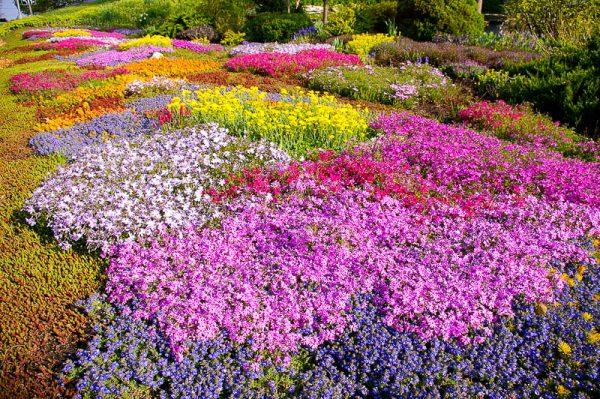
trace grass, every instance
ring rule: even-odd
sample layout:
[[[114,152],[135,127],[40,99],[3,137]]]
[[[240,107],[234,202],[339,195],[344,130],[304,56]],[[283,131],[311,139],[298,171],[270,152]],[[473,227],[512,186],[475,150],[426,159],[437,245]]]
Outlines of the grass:
[[[62,162],[61,158],[35,156],[28,146],[28,140],[34,133],[32,128],[35,123],[35,109],[20,105],[8,90],[8,81],[11,75],[21,72],[34,72],[48,69],[65,67],[62,63],[54,61],[43,61],[0,68],[0,107],[3,111],[0,117],[0,399],[64,397],[66,391],[56,382],[54,371],[85,335],[86,319],[72,304],[97,290],[102,282],[101,271],[102,263],[98,258],[73,251],[61,251],[43,230],[30,228],[25,225],[20,210],[24,201],[46,176],[54,171]],[[5,38],[6,44],[0,48],[0,58],[19,59],[23,54],[8,51],[23,43],[14,31]]]

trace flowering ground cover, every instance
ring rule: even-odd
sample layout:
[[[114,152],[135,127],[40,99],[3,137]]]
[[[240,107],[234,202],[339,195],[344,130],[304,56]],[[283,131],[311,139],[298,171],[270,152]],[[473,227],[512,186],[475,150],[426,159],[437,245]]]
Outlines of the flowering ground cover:
[[[275,52],[271,53],[253,53],[245,55],[241,55],[230,59],[225,65],[229,69],[233,71],[243,71],[247,70],[256,73],[274,76],[278,76],[298,74],[304,73],[318,68],[325,67],[345,65],[358,65],[362,64],[358,56],[338,53],[334,51],[325,49],[317,49],[313,50],[304,50],[293,54]]]
[[[388,104],[395,104],[407,108],[413,107],[420,102],[434,102],[438,99],[456,96],[458,89],[437,69],[426,64],[416,64],[408,63],[398,68],[374,67],[369,65],[363,66],[347,66],[323,68],[307,73],[305,77],[308,81],[308,86],[312,89],[340,94],[346,97]]]
[[[52,28],[10,33],[0,53],[0,122],[0,398],[164,399],[179,398],[497,398],[592,399],[600,396],[600,167],[597,144],[525,106],[474,101],[446,75],[427,63],[402,63],[404,40],[384,35],[355,35],[341,51],[322,43],[247,43],[231,48],[158,36],[128,38],[122,33],[79,28]],[[454,57],[446,47],[438,53],[439,64],[477,58],[472,48]],[[317,28],[307,28],[297,34],[317,40]],[[381,50],[393,47],[391,67]],[[432,54],[440,46],[421,44]]]

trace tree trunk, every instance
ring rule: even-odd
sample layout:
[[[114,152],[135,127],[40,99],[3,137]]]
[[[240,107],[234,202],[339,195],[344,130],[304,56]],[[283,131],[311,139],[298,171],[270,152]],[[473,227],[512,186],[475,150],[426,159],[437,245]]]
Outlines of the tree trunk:
[[[31,0],[26,0],[28,6],[29,12],[30,17],[32,14],[33,16],[32,5]]]
[[[478,0],[478,5],[477,3],[479,13],[482,13],[483,7],[483,0]]]
[[[295,8],[297,12],[300,6],[301,0],[296,0],[295,3]]]
[[[323,24],[326,25],[328,21],[328,11],[329,13],[328,6],[328,0],[323,0]]]
[[[23,16],[21,10],[20,0],[15,0],[16,6],[17,6],[18,14],[18,19],[22,18]]]
[[[289,15],[291,12],[291,0],[286,0],[287,12]]]

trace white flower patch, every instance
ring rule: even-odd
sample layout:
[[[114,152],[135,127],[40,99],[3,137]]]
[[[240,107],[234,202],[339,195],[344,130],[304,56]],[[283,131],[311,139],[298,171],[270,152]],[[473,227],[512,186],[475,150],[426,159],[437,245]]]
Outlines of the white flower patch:
[[[74,241],[84,239],[89,249],[106,252],[113,243],[135,240],[143,242],[163,230],[173,230],[192,225],[201,225],[219,216],[220,208],[207,193],[210,187],[221,188],[228,174],[242,169],[246,166],[289,161],[289,156],[270,143],[249,141],[229,135],[227,130],[212,124],[134,138],[129,141],[122,139],[109,142],[104,146],[87,148],[75,162],[61,168],[38,188],[26,203],[24,210],[30,214],[29,223],[46,222],[62,248],[69,248]]]

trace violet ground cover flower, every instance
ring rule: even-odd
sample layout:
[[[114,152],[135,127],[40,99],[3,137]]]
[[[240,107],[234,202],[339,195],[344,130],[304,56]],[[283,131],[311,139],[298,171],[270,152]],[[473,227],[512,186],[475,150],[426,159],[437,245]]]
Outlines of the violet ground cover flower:
[[[231,173],[247,165],[276,161],[285,161],[289,158],[273,145],[261,142],[251,143],[244,139],[231,137],[226,130],[213,125],[206,125],[197,127],[142,136],[129,140],[123,138],[110,141],[101,146],[89,146],[81,151],[79,157],[72,163],[59,169],[58,173],[46,180],[33,194],[26,204],[25,209],[31,216],[28,221],[33,224],[38,220],[45,220],[62,246],[69,247],[71,243],[83,238],[89,249],[107,251],[112,243],[133,240],[143,241],[153,237],[159,230],[183,228],[191,224],[201,224],[218,215],[218,209],[205,192],[209,187],[218,186],[224,173]]]

